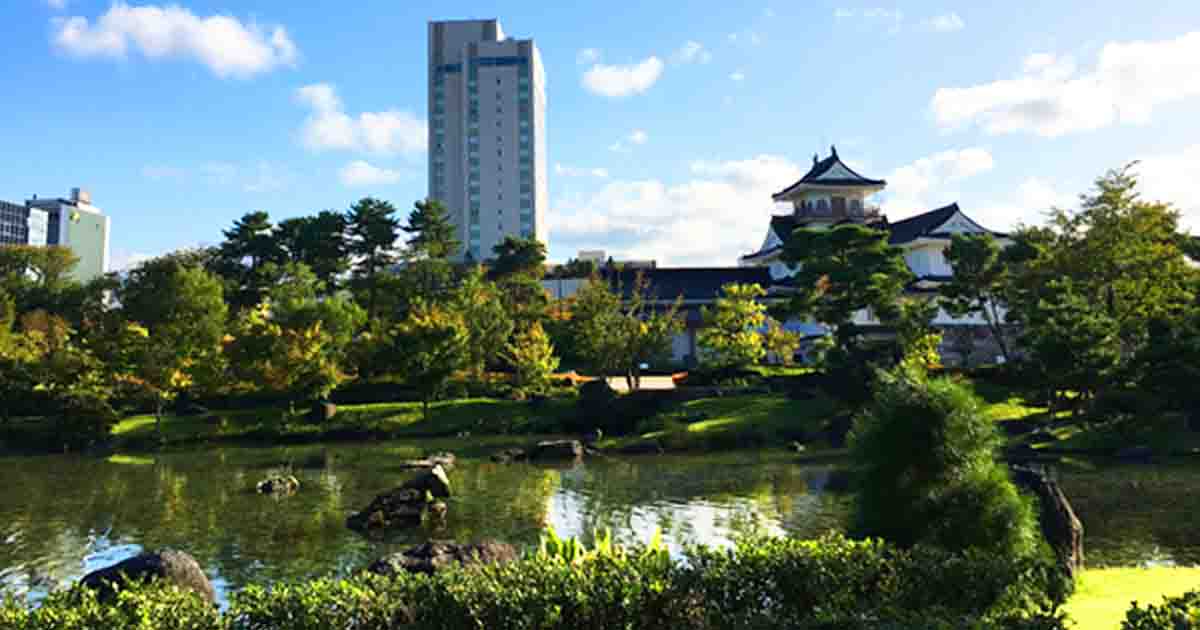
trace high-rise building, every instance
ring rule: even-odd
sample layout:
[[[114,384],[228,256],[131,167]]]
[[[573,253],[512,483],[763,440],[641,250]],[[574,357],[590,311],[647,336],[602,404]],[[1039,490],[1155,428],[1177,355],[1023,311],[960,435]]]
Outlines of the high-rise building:
[[[0,201],[0,245],[36,245],[45,246],[47,242],[47,226],[48,216],[45,211],[21,205]]]
[[[110,218],[104,215],[101,210],[92,204],[90,193],[86,190],[74,187],[69,198],[32,198],[25,203],[30,209],[43,211],[46,216],[45,244],[69,247],[80,261],[71,275],[76,279],[84,283],[108,272],[109,258]]]
[[[548,194],[545,130],[545,75],[538,50],[532,39],[507,39],[497,20],[432,21],[429,25],[429,198],[442,201],[458,231],[464,257],[479,261],[492,257],[492,248],[510,235],[548,240],[546,217]]]

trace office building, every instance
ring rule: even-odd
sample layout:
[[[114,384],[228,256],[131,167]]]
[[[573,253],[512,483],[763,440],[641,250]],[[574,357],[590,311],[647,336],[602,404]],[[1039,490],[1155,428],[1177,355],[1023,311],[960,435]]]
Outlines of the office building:
[[[68,246],[80,261],[71,275],[76,279],[84,283],[108,272],[109,260],[110,218],[104,215],[101,210],[92,204],[90,194],[86,189],[74,188],[68,198],[34,198],[27,201],[25,205],[33,211],[43,211],[46,216],[46,245]]]
[[[548,196],[545,124],[545,77],[539,53],[532,39],[512,39],[505,36],[497,20],[432,21],[428,29],[428,105],[430,114],[429,137],[429,197],[444,203],[456,227],[464,258],[480,261],[493,257],[493,247],[507,236],[533,237],[548,242],[547,222]]]
[[[3,201],[0,201],[0,245],[35,245],[44,246],[47,242],[47,224],[48,216],[45,211]]]

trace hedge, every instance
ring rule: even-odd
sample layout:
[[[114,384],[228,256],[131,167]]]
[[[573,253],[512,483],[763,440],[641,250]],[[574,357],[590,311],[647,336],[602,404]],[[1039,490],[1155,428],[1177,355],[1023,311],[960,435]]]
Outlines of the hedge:
[[[672,561],[663,551],[589,553],[569,558],[535,554],[508,564],[450,570],[433,576],[404,574],[393,578],[364,575],[247,588],[231,596],[228,608],[220,614],[191,594],[157,584],[122,592],[113,606],[100,606],[92,594],[77,589],[53,594],[35,609],[13,600],[0,607],[0,629],[61,630],[108,628],[115,630],[320,630],[333,629],[380,630],[389,628],[523,630],[710,629],[725,628],[838,630],[842,629],[991,628],[1014,630],[1062,630],[1064,622],[1055,611],[1065,595],[1052,568],[1033,561],[946,552],[927,548],[900,550],[876,541],[855,541],[835,535],[815,541],[760,539],[742,541],[734,550],[689,549],[687,562]]]
[[[1121,626],[1122,630],[1181,630],[1200,628],[1200,591],[1191,591],[1177,597],[1165,598],[1160,606],[1148,605],[1144,607],[1135,602],[1127,612],[1126,617]]]

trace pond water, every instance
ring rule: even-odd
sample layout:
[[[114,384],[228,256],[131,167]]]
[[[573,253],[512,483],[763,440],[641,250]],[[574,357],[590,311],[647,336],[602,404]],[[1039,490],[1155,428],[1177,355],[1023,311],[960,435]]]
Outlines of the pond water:
[[[755,531],[811,537],[844,527],[850,499],[823,489],[835,464],[800,464],[787,454],[744,452],[714,455],[598,458],[570,467],[495,464],[482,457],[462,457],[450,476],[455,491],[445,523],[399,531],[387,540],[369,540],[345,527],[346,517],[413,475],[398,463],[453,446],[434,443],[387,442],[325,446],[254,448],[233,447],[146,456],[95,458],[65,455],[0,459],[0,589],[36,599],[48,589],[68,585],[88,571],[115,563],[145,548],[173,547],[189,552],[200,561],[222,596],[251,583],[299,579],[332,573],[345,574],[382,555],[429,539],[474,540],[489,538],[533,546],[545,528],[584,539],[606,527],[622,542],[648,541],[657,528],[675,553],[691,542],[723,546],[740,534]],[[1200,548],[1194,538],[1200,524],[1200,467],[1186,463],[1146,468],[1100,468],[1083,464],[1059,474],[1085,524],[1088,564],[1200,563]],[[254,494],[250,488],[269,473],[289,465],[304,485],[296,495],[279,499]]]

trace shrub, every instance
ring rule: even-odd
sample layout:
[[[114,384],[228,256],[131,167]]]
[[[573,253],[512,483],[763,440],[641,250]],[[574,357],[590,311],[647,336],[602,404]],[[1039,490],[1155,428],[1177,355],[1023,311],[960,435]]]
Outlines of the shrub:
[[[863,536],[878,536],[904,547],[926,542],[952,550],[983,549],[1003,555],[1029,555],[1037,549],[1037,525],[1030,501],[1020,495],[1002,464],[996,461],[995,452],[1001,441],[992,422],[982,413],[981,403],[966,386],[945,378],[930,379],[918,370],[899,369],[879,374],[875,400],[857,419],[851,434],[852,455],[859,470],[853,532]]]
[[[222,630],[226,627],[215,608],[192,591],[171,585],[155,583],[118,591],[115,600],[100,603],[94,591],[82,588],[52,593],[37,608],[28,609],[16,601],[9,601],[0,606],[0,628],[28,630],[94,630],[102,628],[114,630]]]
[[[1126,617],[1121,626],[1121,630],[1174,630],[1200,627],[1200,591],[1191,591],[1180,596],[1172,598],[1165,598],[1160,606],[1148,605],[1143,607],[1135,601],[1127,612]]]

